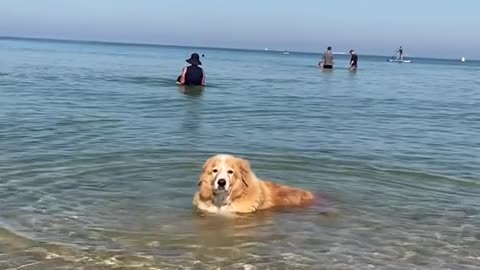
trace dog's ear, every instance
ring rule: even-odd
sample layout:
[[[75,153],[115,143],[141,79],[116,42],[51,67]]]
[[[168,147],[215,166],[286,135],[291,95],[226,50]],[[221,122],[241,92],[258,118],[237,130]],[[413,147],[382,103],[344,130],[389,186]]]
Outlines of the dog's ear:
[[[213,193],[212,186],[208,178],[210,177],[209,173],[202,173],[201,177],[200,175],[199,186],[199,195],[201,200],[205,201],[213,199]]]
[[[233,189],[230,196],[230,200],[234,200],[243,196],[248,193],[249,186],[253,186],[253,182],[252,181],[253,175],[248,161],[244,159],[240,158],[235,158],[235,168],[237,172],[238,170],[237,180],[232,188],[234,188]]]
[[[248,187],[251,182],[252,175],[251,168],[250,164],[246,159],[238,158],[238,162],[242,181],[245,186]]]
[[[212,187],[211,182],[210,184],[211,177],[210,173],[213,167],[213,159],[208,159],[203,166],[201,175],[198,182],[198,186],[200,186],[199,191],[200,198],[203,200],[209,200],[213,198],[213,194]]]

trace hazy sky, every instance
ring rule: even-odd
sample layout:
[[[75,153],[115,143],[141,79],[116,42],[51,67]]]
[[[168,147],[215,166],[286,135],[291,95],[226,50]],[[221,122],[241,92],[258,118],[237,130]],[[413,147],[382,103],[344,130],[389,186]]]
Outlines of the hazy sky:
[[[267,48],[320,52],[330,45],[334,47],[334,51],[345,51],[354,47],[359,53],[391,55],[399,45],[403,45],[407,55],[458,58],[463,57],[480,59],[480,0],[407,0],[401,1],[379,0],[297,0],[293,1],[275,0],[80,0],[0,0],[0,36],[18,36],[167,44],[261,49]]]

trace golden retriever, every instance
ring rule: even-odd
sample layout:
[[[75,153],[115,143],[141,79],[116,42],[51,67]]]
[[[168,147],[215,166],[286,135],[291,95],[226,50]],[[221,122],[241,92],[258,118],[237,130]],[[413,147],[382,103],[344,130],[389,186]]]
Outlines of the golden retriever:
[[[250,213],[264,209],[280,207],[298,207],[310,205],[314,200],[314,196],[312,192],[286,186],[271,182],[261,180],[254,174],[247,160],[230,155],[217,155],[208,159],[204,164],[202,173],[199,180],[199,191],[194,195],[193,203],[198,209],[206,212],[231,214],[240,213]]]

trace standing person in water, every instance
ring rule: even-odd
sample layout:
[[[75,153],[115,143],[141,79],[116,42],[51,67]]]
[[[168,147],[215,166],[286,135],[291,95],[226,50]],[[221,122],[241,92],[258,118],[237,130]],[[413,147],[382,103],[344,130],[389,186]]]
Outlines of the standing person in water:
[[[200,67],[198,67],[202,65],[199,55],[197,53],[193,53],[190,58],[185,61],[191,65],[187,67],[183,67],[181,75],[177,78],[177,83],[181,85],[186,85],[190,86],[199,85],[205,86],[205,77],[203,69]]]
[[[403,49],[401,45],[398,50],[399,58],[401,60],[403,60]]]
[[[349,52],[351,56],[349,67],[349,69],[353,71],[357,69],[358,63],[358,56],[354,50],[352,48]]]
[[[324,52],[322,60],[318,65],[324,69],[333,69],[333,65],[335,61],[334,56],[332,51],[332,47],[329,46],[327,49],[328,50]]]

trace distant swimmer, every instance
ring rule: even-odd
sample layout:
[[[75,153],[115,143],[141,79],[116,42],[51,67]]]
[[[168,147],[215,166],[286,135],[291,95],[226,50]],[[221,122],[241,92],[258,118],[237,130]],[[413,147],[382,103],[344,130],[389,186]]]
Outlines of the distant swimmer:
[[[332,47],[329,46],[327,49],[328,50],[324,52],[322,60],[319,64],[319,68],[320,67],[324,69],[333,69],[333,64],[335,63],[335,59],[333,54],[332,51]]]
[[[205,77],[203,69],[200,67],[202,64],[197,53],[193,53],[190,58],[185,61],[191,65],[187,67],[183,67],[181,75],[177,77],[177,83],[181,85],[205,85]]]
[[[358,65],[358,56],[354,50],[352,48],[349,52],[351,56],[349,67],[349,69],[353,71],[357,69]]]

